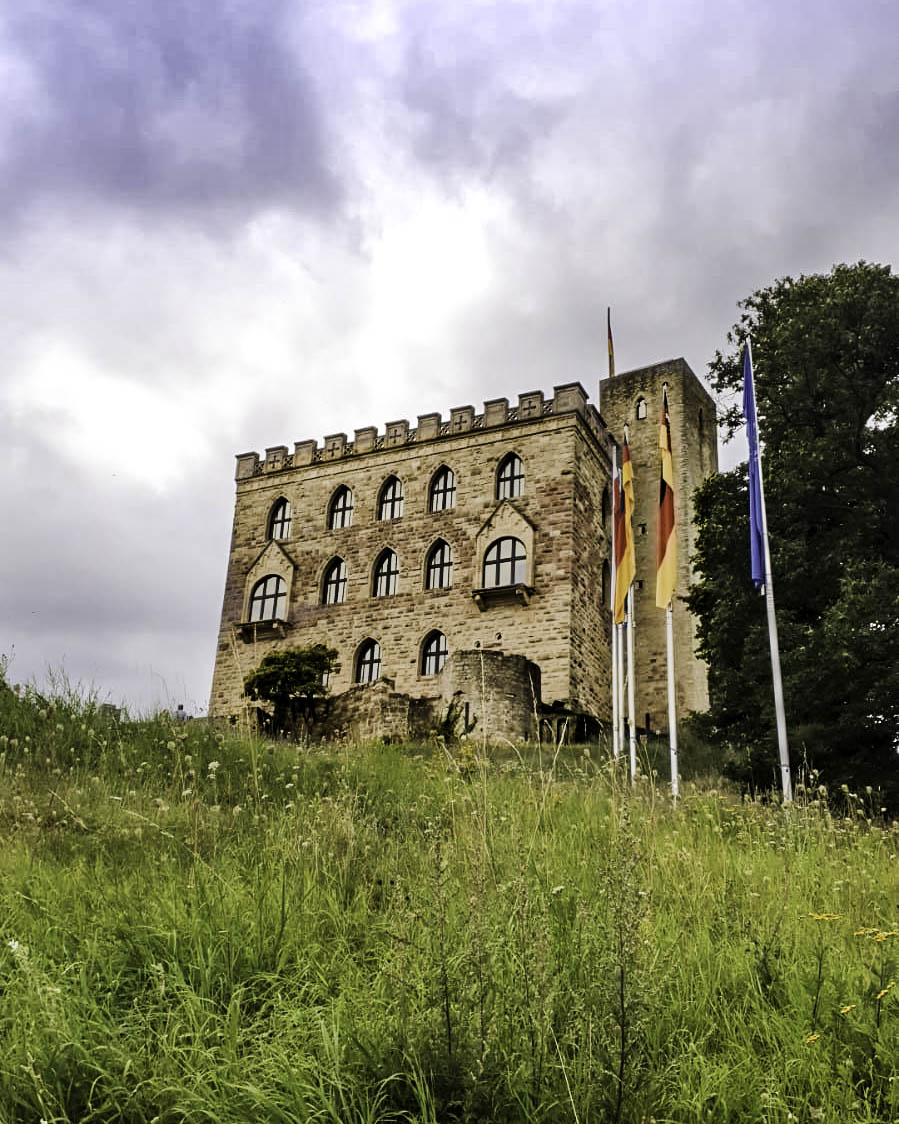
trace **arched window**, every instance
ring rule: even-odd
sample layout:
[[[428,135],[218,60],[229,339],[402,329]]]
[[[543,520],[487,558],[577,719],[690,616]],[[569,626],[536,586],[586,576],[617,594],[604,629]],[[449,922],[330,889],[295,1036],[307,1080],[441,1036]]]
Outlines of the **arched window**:
[[[495,541],[485,553],[483,567],[483,588],[490,588],[523,584],[526,577],[526,553],[524,545],[520,540],[510,537],[504,537]]]
[[[357,655],[355,681],[359,683],[372,683],[380,677],[381,663],[381,655],[379,643],[369,638],[360,647]]]
[[[427,557],[425,579],[425,589],[431,589],[449,588],[452,584],[452,551],[450,545],[444,540],[440,539],[432,547]]]
[[[635,410],[635,416],[637,420],[644,420],[647,416],[647,404],[645,398],[641,397],[637,399]]]
[[[381,489],[378,506],[378,520],[389,520],[401,517],[403,513],[403,490],[401,481],[395,476],[391,476],[385,482]]]
[[[372,590],[373,596],[378,597],[393,596],[397,590],[397,581],[399,572],[398,557],[394,551],[387,549],[381,553],[376,563]]]
[[[291,517],[291,505],[286,498],[280,497],[271,509],[268,526],[268,538],[274,540],[286,539],[290,537]]]
[[[498,468],[496,494],[497,499],[514,498],[522,495],[524,487],[524,474],[522,461],[516,453],[510,453],[503,459]]]
[[[341,486],[334,494],[329,506],[328,519],[328,529],[338,529],[351,526],[353,514],[353,493],[347,486]]]
[[[434,630],[427,635],[422,646],[421,655],[421,674],[427,676],[438,674],[445,665],[448,653],[448,649],[446,636],[438,630]]]
[[[440,512],[451,508],[455,506],[456,493],[455,478],[453,471],[446,466],[442,466],[435,474],[431,481],[429,493],[429,512]]]
[[[327,605],[344,603],[346,599],[347,585],[347,570],[345,562],[339,556],[329,564],[324,574],[322,594],[322,603]]]
[[[282,577],[275,575],[268,575],[260,580],[253,588],[250,599],[249,618],[251,622],[274,620],[283,620],[286,612],[286,583]]]

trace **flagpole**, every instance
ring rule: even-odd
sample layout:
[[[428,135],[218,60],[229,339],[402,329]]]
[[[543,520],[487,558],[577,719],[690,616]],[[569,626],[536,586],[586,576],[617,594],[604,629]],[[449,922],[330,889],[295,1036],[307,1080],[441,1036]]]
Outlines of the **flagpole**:
[[[793,797],[781,670],[768,533],[761,455],[761,450],[757,447],[757,464],[763,544],[766,610],[767,616],[778,744],[783,798],[785,804],[792,803]],[[752,363],[751,340],[746,339],[751,372]]]
[[[618,665],[620,657],[618,627],[615,623],[615,606],[617,569],[615,541],[615,482],[617,478],[617,446],[612,447],[612,497],[611,526],[611,577],[610,604],[612,628],[612,672],[611,677],[612,699],[612,715],[613,733],[612,742],[613,756],[616,761],[620,754],[619,729],[619,713],[620,703],[618,687]]]
[[[627,597],[627,664],[628,698],[629,748],[630,780],[633,785],[636,777],[636,727],[635,723],[634,636],[633,584],[631,584]]]
[[[624,657],[625,637],[624,632],[625,624],[615,625],[619,632],[618,651],[618,667],[617,671],[619,704],[618,713],[618,743],[621,751],[623,752],[625,742],[624,731],[625,714],[624,697],[625,684],[624,679],[624,673],[625,661]]]
[[[672,796],[676,799],[679,793],[678,765],[677,724],[675,682],[673,625],[673,607],[670,601],[666,610],[667,673],[668,709],[671,783]]]

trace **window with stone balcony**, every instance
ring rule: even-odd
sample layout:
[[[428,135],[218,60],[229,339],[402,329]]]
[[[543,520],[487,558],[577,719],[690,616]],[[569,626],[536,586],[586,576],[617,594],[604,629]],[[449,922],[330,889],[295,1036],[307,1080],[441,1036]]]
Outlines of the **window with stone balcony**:
[[[525,584],[527,572],[527,555],[524,545],[519,539],[511,537],[503,537],[492,543],[485,553],[483,564],[483,588],[488,589]]]
[[[255,622],[283,620],[286,614],[286,581],[278,575],[267,575],[255,584],[250,596],[249,607],[249,622]]]

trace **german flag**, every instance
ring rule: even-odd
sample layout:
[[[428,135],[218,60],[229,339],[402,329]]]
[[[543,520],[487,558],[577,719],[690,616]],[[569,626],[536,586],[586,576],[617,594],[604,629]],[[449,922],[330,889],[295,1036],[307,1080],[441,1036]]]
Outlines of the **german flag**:
[[[632,527],[632,514],[634,506],[633,468],[626,437],[621,450],[621,461],[614,485],[614,523],[616,571],[615,578],[614,624],[622,624],[625,619],[625,599],[635,575],[635,551]]]
[[[676,553],[674,479],[667,390],[663,390],[663,402],[659,438],[660,457],[661,461],[658,524],[656,606],[665,610],[672,599],[676,583]]]

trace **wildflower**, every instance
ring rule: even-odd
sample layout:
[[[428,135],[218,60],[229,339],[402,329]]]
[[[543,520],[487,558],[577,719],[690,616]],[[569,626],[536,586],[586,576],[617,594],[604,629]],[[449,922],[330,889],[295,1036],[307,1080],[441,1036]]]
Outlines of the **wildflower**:
[[[235,805],[232,809],[232,815],[235,817],[240,814],[242,809],[239,805]]]
[[[841,915],[830,913],[811,913],[807,916],[812,920],[819,921],[835,921],[841,919]]]
[[[181,795],[182,799],[186,799],[187,797],[191,796],[193,791],[190,787],[182,791]]]
[[[8,946],[14,954],[17,953],[20,947],[20,941],[12,939],[7,942]]]
[[[875,1001],[879,1001],[883,999],[891,990],[895,985],[896,981],[891,979],[890,983],[875,996]]]
[[[812,1033],[807,1035],[804,1040],[805,1044],[810,1044],[818,1040],[821,1036],[817,1033]]]
[[[193,759],[191,754],[186,754],[184,758],[186,764],[189,766],[192,764]]]
[[[210,775],[214,776],[216,772],[220,766],[220,762],[216,760],[208,762],[207,769]]]
[[[175,742],[170,740],[167,744],[166,748],[170,751],[174,751],[176,747]]]
[[[857,1004],[846,1004],[841,1007],[839,1011],[840,1015],[845,1015],[852,1011],[852,1010],[856,1008]]]
[[[38,711],[38,717],[43,720],[46,720],[47,716],[47,712],[44,708]]]
[[[552,888],[551,893],[554,897],[561,893],[565,889],[564,885],[558,885]]]

